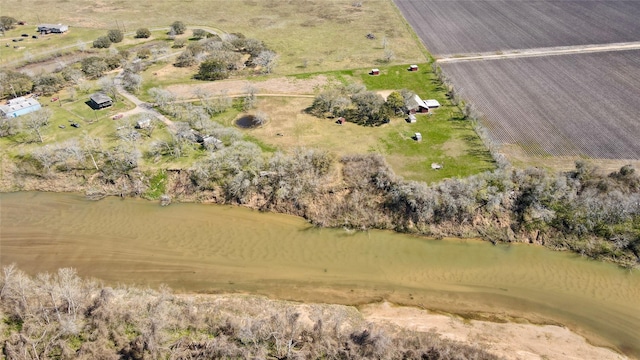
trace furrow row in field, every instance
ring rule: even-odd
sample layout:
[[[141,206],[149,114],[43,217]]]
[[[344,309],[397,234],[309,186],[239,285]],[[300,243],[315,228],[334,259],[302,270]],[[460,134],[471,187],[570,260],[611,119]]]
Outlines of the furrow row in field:
[[[545,0],[477,0],[473,1],[459,0],[395,0],[398,7],[432,54],[436,56],[454,56],[458,54],[468,54],[548,47],[613,43],[637,41],[640,37],[640,1],[616,0],[596,0],[592,1],[576,0],[559,1]]]
[[[595,158],[640,159],[640,99],[640,50],[605,53],[601,53],[460,63],[441,64],[445,74],[451,78],[463,97],[473,103],[484,116],[481,121],[488,129],[492,138],[501,144],[517,144],[529,155],[584,156]]]

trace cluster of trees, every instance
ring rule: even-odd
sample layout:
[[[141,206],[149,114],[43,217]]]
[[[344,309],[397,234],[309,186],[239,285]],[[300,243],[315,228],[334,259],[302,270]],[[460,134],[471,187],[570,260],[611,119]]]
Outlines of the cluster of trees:
[[[65,268],[53,274],[43,273],[32,278],[13,266],[5,266],[0,277],[0,310],[4,317],[0,328],[3,334],[0,346],[7,359],[146,359],[239,358],[320,359],[498,359],[481,349],[442,338],[433,332],[423,333],[403,329],[390,325],[378,325],[365,322],[355,308],[334,305],[296,304],[257,297],[235,296],[175,296],[166,286],[157,291],[123,286],[112,288],[94,281],[80,279],[73,269]]]
[[[109,48],[112,43],[118,43],[124,40],[124,35],[121,30],[117,29],[113,29],[108,31],[107,35],[99,37],[93,42],[93,48]]]
[[[199,64],[199,71],[194,77],[201,80],[216,80],[228,78],[233,71],[241,70],[246,66],[259,67],[263,73],[271,73],[277,63],[277,54],[266,47],[262,41],[246,37],[238,33],[232,34],[214,35],[200,29],[194,29],[194,37],[203,39],[188,44],[186,48],[178,57],[174,65],[180,67],[187,67]],[[249,55],[249,59],[245,60],[246,55]],[[203,31],[206,35],[201,34]]]
[[[127,60],[126,58],[127,54],[123,52],[119,52],[112,55],[102,56],[90,56],[83,59],[77,65],[67,66],[62,66],[54,72],[41,73],[37,75],[33,76],[20,72],[11,70],[0,70],[0,97],[4,98],[8,97],[21,96],[31,93],[43,95],[51,95],[69,86],[79,85],[85,79],[94,79],[102,77],[108,71],[121,67]]]
[[[312,105],[308,110],[311,113],[319,117],[342,117],[348,121],[367,126],[377,126],[389,122],[390,117],[403,114],[406,110],[406,101],[414,95],[409,90],[396,91],[390,94],[386,100],[380,95],[371,91],[367,91],[363,85],[352,85],[341,86],[324,90],[316,96]]]

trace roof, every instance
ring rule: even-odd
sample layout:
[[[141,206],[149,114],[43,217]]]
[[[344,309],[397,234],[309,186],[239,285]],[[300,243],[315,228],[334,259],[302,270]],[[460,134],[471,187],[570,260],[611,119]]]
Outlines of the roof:
[[[407,107],[409,110],[416,109],[420,107],[426,108],[427,106],[423,100],[416,94],[411,98],[407,101]]]
[[[0,110],[5,114],[7,114],[23,109],[36,106],[40,106],[40,103],[36,99],[32,98],[19,97],[14,99],[9,100],[7,104],[0,106]]]
[[[90,95],[90,99],[97,104],[100,104],[108,102],[112,102],[112,99],[104,93],[99,92]]]
[[[59,24],[40,24],[39,26],[38,24],[38,29],[46,28],[51,29],[55,28],[56,29],[68,28],[68,26],[67,25]]]
[[[440,107],[440,103],[436,100],[434,99],[430,99],[425,101],[424,102],[428,108],[435,108]]]

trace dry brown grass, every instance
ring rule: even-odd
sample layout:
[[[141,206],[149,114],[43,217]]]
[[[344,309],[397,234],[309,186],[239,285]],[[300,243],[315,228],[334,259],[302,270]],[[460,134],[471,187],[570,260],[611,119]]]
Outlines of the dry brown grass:
[[[2,5],[3,14],[24,20],[31,24],[39,22],[56,23],[66,23],[73,27],[109,29],[119,26],[129,32],[141,27],[168,27],[174,20],[180,20],[190,26],[210,26],[229,32],[237,32],[262,40],[281,56],[276,72],[284,74],[371,66],[383,57],[382,39],[387,36],[389,48],[395,53],[395,59],[398,63],[421,62],[426,59],[420,47],[391,0],[373,0],[365,2],[361,8],[353,7],[351,0],[322,1],[318,0],[276,2],[267,0],[247,1],[229,0],[153,1],[123,1],[64,0],[54,4],[42,0],[4,1]],[[374,33],[378,39],[368,40],[364,36],[368,33]]]

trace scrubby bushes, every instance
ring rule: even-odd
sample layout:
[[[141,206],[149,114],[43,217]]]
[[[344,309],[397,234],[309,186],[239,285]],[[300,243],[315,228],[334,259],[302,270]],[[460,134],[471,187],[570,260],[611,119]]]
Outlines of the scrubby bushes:
[[[354,308],[336,305],[300,304],[247,296],[198,296],[174,295],[166,286],[157,291],[123,286],[111,288],[94,281],[80,279],[73,269],[65,268],[53,274],[41,274],[31,277],[12,266],[5,266],[0,277],[0,311],[3,315],[2,353],[9,359],[27,358],[42,359],[56,358],[69,359],[165,359],[219,358],[340,359],[498,359],[484,350],[442,338],[433,332],[423,333],[405,330],[391,325],[378,325],[366,322]]]
[[[147,28],[140,28],[136,30],[135,38],[149,38],[151,35],[151,33],[149,29]]]
[[[93,41],[93,47],[96,48],[108,48],[110,47],[112,42],[108,36],[102,36]]]

